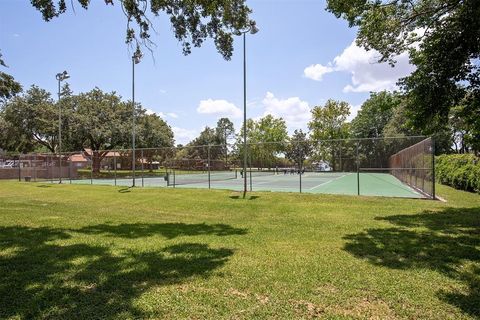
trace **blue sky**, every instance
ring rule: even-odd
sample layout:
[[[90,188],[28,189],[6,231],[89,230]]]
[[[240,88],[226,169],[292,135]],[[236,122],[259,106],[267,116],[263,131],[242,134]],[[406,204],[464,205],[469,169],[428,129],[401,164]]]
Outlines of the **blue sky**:
[[[347,101],[352,105],[352,118],[364,100],[368,98],[369,92],[395,88],[396,80],[412,71],[406,56],[400,56],[396,68],[375,63],[377,53],[359,48],[354,44],[356,30],[349,28],[346,22],[325,11],[325,0],[246,0],[261,32],[247,38],[248,81],[248,117],[258,118],[268,113],[286,119],[289,130],[306,127],[312,107],[323,104],[329,98]],[[34,84],[56,93],[55,73],[67,70],[71,76],[68,82],[75,93],[91,90],[96,86],[106,91],[115,91],[126,99],[131,99],[131,51],[125,43],[125,18],[118,4],[113,7],[104,5],[104,1],[93,1],[87,12],[77,5],[74,13],[69,6],[68,13],[47,23],[42,20],[40,14],[25,0],[1,0],[0,5],[0,49],[9,68],[5,71],[11,74],[26,88]],[[153,19],[157,33],[151,36],[156,45],[153,56],[146,52],[144,59],[136,68],[136,99],[146,108],[164,117],[174,130],[177,143],[185,143],[198,134],[206,125],[214,126],[219,117],[229,116],[239,129],[243,110],[242,43],[240,36],[236,40],[232,61],[225,61],[215,48],[212,41],[208,41],[200,48],[195,48],[190,56],[183,56],[181,47],[174,37],[166,15]]]

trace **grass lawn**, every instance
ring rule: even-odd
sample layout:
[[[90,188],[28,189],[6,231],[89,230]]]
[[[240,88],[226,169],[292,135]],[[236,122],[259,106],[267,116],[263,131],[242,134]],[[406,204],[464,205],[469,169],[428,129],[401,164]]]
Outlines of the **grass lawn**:
[[[480,317],[480,196],[438,186],[438,192],[449,202],[348,196],[308,195],[281,193],[256,193],[244,200],[236,193],[217,190],[161,189],[133,189],[103,186],[57,185],[0,181],[0,318],[27,319],[37,318],[90,319],[108,319],[147,318],[164,319],[275,318],[279,319],[319,317],[329,319],[371,318],[382,319],[472,319]]]

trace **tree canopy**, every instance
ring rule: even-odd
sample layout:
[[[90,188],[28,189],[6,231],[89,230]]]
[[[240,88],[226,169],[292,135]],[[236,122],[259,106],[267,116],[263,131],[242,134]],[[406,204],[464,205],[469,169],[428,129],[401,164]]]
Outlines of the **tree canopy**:
[[[385,136],[385,128],[389,123],[393,117],[394,111],[400,104],[402,100],[398,93],[392,93],[385,91],[378,93],[372,93],[369,99],[364,102],[356,117],[351,121],[351,133],[353,137],[362,138],[375,138]]]
[[[311,135],[314,140],[343,139],[348,137],[349,133],[349,127],[347,123],[347,118],[350,113],[350,107],[348,103],[343,101],[337,101],[329,99],[324,106],[315,106],[311,111],[312,115],[312,119],[308,124],[308,126],[311,131]]]
[[[286,146],[285,151],[285,157],[294,163],[297,164],[298,168],[302,168],[304,162],[311,154],[313,150],[313,146],[311,142],[307,138],[307,134],[301,130],[295,130],[289,141]]]
[[[6,134],[1,138],[10,142],[2,142],[1,148],[13,151],[15,145],[22,146],[23,151],[32,151],[40,146],[52,152],[58,152],[58,111],[62,110],[63,151],[77,151],[85,149],[90,149],[94,151],[109,150],[116,148],[130,148],[132,139],[132,102],[124,101],[114,92],[106,93],[97,88],[74,96],[66,85],[62,90],[62,97],[60,101],[54,102],[50,93],[36,86],[32,86],[27,92],[8,101],[0,111],[0,126],[6,129]],[[145,148],[158,147],[173,147],[173,133],[169,125],[162,119],[156,115],[147,115],[145,109],[138,103],[136,109],[136,128],[138,133],[137,146]]]
[[[9,124],[10,134],[11,142],[15,141],[15,143],[10,143],[4,146],[7,150],[11,148],[13,144],[25,145],[25,139],[31,142],[26,145],[29,145],[32,149],[34,144],[40,145],[52,152],[55,152],[58,144],[58,112],[49,92],[36,86],[32,86],[25,94],[15,97],[7,102],[4,106],[3,110],[4,120]]]

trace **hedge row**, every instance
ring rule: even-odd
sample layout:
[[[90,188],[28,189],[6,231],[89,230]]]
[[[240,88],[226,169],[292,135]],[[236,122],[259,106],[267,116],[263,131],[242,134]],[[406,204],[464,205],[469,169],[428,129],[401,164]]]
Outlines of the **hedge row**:
[[[453,154],[451,155],[443,155],[436,157],[436,178],[437,182],[451,186],[457,189],[480,193],[480,159],[474,155],[470,154]]]

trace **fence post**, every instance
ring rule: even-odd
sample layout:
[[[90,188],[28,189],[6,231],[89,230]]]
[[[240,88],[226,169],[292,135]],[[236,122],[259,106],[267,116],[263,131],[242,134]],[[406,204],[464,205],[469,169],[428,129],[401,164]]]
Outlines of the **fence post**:
[[[299,164],[299,178],[300,187],[299,189],[301,194],[302,192],[302,171],[303,163],[302,159],[300,159]]]
[[[249,169],[248,172],[249,170],[250,182],[249,180],[250,187],[250,191],[251,193],[253,189],[252,184],[253,184],[252,177],[252,165],[251,152],[248,152],[249,165]],[[249,148],[250,147],[247,147],[247,151]]]
[[[142,181],[142,187],[144,187],[144,162],[143,149],[141,149],[141,171],[142,177],[141,175]]]
[[[50,165],[52,161],[52,155],[50,155],[50,160],[48,163],[47,161],[48,171],[50,171],[50,178],[52,184],[53,182],[53,166]]]
[[[356,151],[356,155],[357,173],[357,194],[359,197],[360,193],[360,179],[359,156],[359,140],[357,140]]]
[[[118,152],[114,151],[114,184],[116,187],[117,183],[117,171],[116,171],[117,169],[116,154]]]
[[[339,141],[339,154],[340,158],[339,156],[340,167],[340,171],[343,172],[343,167],[342,152],[342,144],[343,140]]]
[[[299,165],[299,178],[300,187],[299,189],[301,194],[302,192],[302,180],[303,162],[303,147],[304,147],[302,143],[300,141],[300,147],[299,152],[300,150]]]
[[[36,170],[37,160],[37,155],[35,152],[34,156],[33,171],[33,178],[36,183],[37,180],[37,174]]]
[[[21,163],[20,159],[21,155],[19,153],[18,155],[18,178],[20,183],[21,181]]]
[[[436,199],[435,191],[436,193],[435,186],[435,141],[433,137],[431,138],[432,142],[432,150],[431,154],[432,158],[432,199]]]
[[[69,162],[69,181],[71,185],[72,183],[72,172],[71,174],[72,168],[72,154],[70,154],[68,164]]]
[[[91,172],[90,170],[91,181],[91,185],[93,185],[93,150],[91,150],[90,160]]]
[[[208,145],[207,154],[207,159],[208,157],[207,161],[208,175],[208,187],[209,189],[211,188],[211,184],[210,167],[210,145]]]

